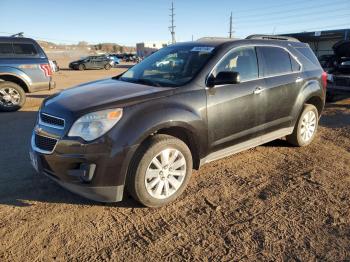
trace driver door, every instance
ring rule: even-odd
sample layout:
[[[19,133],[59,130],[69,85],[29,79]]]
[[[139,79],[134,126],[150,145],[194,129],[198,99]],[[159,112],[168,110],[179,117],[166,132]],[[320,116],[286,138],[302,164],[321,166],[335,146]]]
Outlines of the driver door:
[[[265,89],[265,80],[259,78],[258,62],[255,47],[250,46],[248,47],[241,47],[235,48],[228,52],[220,62],[216,66],[212,72],[215,77],[220,71],[229,71],[238,72],[240,77],[240,82],[236,84],[219,85],[211,88],[207,88],[207,108],[209,144],[212,152],[219,150],[228,146],[240,143],[248,140],[256,136],[259,126],[263,124],[264,120],[263,113],[265,109],[265,101],[259,97],[259,89]]]

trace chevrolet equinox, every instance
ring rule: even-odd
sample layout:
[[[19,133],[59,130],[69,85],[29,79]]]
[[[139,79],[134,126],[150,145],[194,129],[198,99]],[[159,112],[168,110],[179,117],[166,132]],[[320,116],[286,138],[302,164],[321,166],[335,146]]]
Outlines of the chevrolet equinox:
[[[107,79],[90,82],[63,91],[45,99],[39,111],[36,125],[32,135],[30,156],[34,168],[69,190],[90,199],[105,202],[121,201],[125,191],[142,204],[149,207],[160,207],[176,199],[185,190],[193,170],[208,162],[284,137],[294,146],[306,146],[314,140],[318,125],[318,121],[324,106],[327,75],[323,71],[317,59],[308,45],[292,38],[275,36],[254,35],[240,40],[207,39],[171,45],[156,52],[121,75]]]

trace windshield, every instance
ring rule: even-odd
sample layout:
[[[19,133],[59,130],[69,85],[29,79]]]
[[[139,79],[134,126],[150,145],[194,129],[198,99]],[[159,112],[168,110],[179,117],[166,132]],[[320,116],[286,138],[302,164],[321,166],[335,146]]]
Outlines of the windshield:
[[[170,46],[162,49],[153,54],[140,63],[131,68],[122,75],[119,80],[139,83],[157,86],[181,86],[193,79],[195,76],[212,55],[214,47],[210,46],[204,46],[192,45],[190,46]]]

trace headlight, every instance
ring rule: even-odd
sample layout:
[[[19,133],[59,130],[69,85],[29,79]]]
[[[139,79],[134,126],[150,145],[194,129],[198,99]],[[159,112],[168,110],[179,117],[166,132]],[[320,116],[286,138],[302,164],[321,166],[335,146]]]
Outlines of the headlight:
[[[107,132],[121,119],[123,111],[120,107],[116,109],[112,109],[104,110],[87,114],[75,121],[68,134],[68,136],[73,137],[80,137],[87,141],[91,141],[103,135]]]

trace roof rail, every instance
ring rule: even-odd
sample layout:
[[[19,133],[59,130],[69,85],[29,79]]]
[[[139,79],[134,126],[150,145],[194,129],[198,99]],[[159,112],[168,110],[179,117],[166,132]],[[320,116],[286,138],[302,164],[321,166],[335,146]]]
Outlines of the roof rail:
[[[280,40],[296,42],[300,42],[299,40],[293,37],[286,36],[274,35],[269,35],[257,34],[253,34],[255,35],[250,35],[245,38],[248,39],[255,39],[272,40]]]

